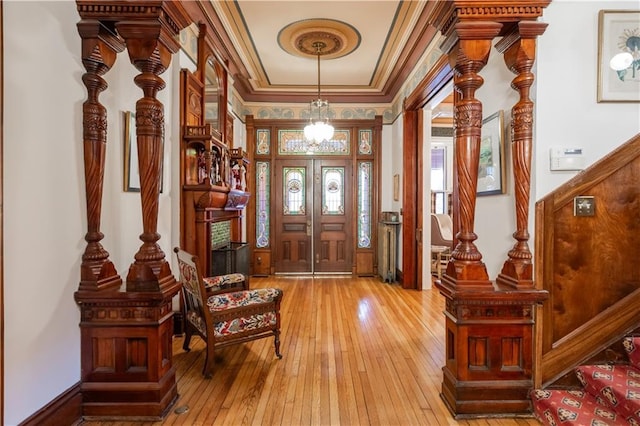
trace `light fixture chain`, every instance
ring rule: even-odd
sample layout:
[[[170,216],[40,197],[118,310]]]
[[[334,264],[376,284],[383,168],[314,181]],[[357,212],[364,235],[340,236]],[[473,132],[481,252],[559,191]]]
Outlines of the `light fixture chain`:
[[[320,78],[320,63],[321,47],[320,43],[318,43],[317,52],[317,67],[318,73],[317,71],[318,78],[317,82],[318,80],[317,87],[318,87],[317,92],[318,96],[317,98],[319,102],[320,100],[320,83],[321,85]]]
[[[304,130],[305,138],[312,143],[309,144],[310,152],[314,151],[324,141],[329,140],[333,137],[334,129],[329,123],[329,102],[321,99],[320,57],[323,49],[326,45],[320,41],[315,41],[312,46],[316,48],[317,58],[317,99],[310,102],[309,117],[309,123]],[[312,113],[312,107],[318,107],[318,121],[314,124],[311,117]],[[323,123],[321,115],[322,115],[322,106],[326,107],[326,119]]]

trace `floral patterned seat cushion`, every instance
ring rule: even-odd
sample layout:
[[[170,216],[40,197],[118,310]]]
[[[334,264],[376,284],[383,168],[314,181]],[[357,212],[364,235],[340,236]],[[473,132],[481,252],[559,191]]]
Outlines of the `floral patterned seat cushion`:
[[[258,289],[227,293],[216,295],[209,297],[207,304],[211,312],[214,313],[227,310],[256,304],[272,302],[282,295],[282,290],[275,288],[266,288],[262,289]],[[256,329],[272,327],[276,325],[277,315],[275,310],[245,316],[241,316],[228,320],[214,323],[214,330],[216,337],[221,337]]]
[[[235,287],[235,284],[245,282],[245,276],[240,273],[232,273],[234,274],[218,275],[220,276],[203,277],[203,281],[206,289],[215,291],[216,290],[222,290],[228,288]]]

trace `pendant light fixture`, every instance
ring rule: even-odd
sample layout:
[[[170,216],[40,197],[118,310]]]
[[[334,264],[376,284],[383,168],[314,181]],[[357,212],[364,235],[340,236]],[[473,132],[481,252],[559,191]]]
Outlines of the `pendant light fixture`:
[[[305,138],[315,146],[316,146],[326,140],[331,140],[334,133],[334,128],[329,122],[329,100],[322,100],[320,96],[320,58],[322,51],[326,46],[323,42],[315,41],[312,46],[316,49],[317,59],[318,78],[317,89],[317,99],[311,101],[309,108],[309,123],[304,129]],[[313,121],[313,110],[316,107],[318,111],[317,120]],[[325,120],[322,119],[322,111],[324,107],[325,113]]]

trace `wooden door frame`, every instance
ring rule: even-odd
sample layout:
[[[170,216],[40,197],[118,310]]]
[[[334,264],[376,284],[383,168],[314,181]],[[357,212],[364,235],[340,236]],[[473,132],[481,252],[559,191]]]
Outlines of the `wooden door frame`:
[[[250,274],[265,275],[274,274],[274,261],[272,241],[275,229],[273,220],[269,220],[269,245],[264,247],[256,248],[256,237],[255,233],[258,220],[256,216],[256,204],[259,196],[258,191],[254,186],[258,163],[263,162],[268,163],[270,168],[269,178],[273,179],[275,171],[275,160],[282,155],[277,154],[277,138],[278,130],[283,128],[302,129],[308,121],[299,119],[256,119],[251,115],[245,115],[247,148],[249,159],[248,176],[251,176],[250,188],[255,189],[246,208],[247,240],[250,244]],[[375,119],[351,119],[333,120],[332,124],[336,129],[371,130],[372,149],[370,153],[360,153],[353,150],[349,156],[352,161],[352,173],[357,176],[358,166],[363,162],[370,162],[372,167],[371,198],[371,241],[369,247],[360,247],[354,243],[352,265],[352,275],[368,276],[377,274],[377,240],[375,227],[378,222],[381,193],[380,187],[382,131],[382,116],[375,116]],[[260,154],[256,152],[258,131],[267,131],[270,149]],[[358,236],[357,218],[352,221],[352,231],[354,236]],[[353,192],[352,200],[357,201],[357,192]],[[353,206],[353,215],[357,214],[357,207]],[[354,176],[354,182],[358,179]],[[334,158],[330,155],[325,157]]]
[[[403,167],[404,171],[402,205],[402,282],[403,288],[422,290],[422,230],[424,225],[422,218],[423,195],[424,191],[423,182],[424,167],[422,163],[424,144],[422,108],[453,78],[453,70],[450,65],[447,56],[443,54],[409,96],[403,102]]]

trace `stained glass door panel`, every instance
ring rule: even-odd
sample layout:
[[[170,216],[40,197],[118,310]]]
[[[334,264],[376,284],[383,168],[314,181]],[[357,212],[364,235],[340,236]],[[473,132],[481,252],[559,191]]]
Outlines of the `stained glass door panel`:
[[[276,162],[275,179],[275,214],[274,218],[275,232],[274,238],[275,266],[275,273],[312,273],[312,198],[313,160],[280,160]]]
[[[275,273],[321,273],[352,272],[353,246],[352,216],[351,161],[339,159],[287,159],[276,161],[275,180],[275,233],[273,240],[275,244]]]
[[[352,272],[352,263],[354,247],[354,242],[352,226],[352,197],[351,160],[315,160],[314,166],[314,190],[316,202],[314,206],[314,271],[320,273]]]

